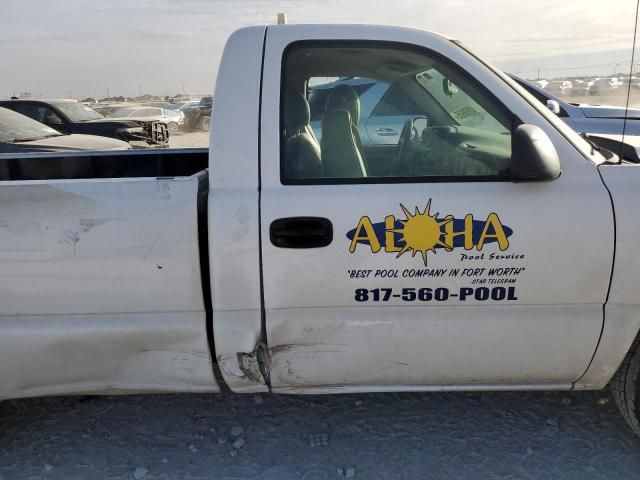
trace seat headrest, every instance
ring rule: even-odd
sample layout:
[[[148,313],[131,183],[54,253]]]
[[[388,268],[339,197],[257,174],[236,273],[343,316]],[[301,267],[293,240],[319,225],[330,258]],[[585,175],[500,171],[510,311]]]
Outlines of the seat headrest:
[[[289,90],[285,95],[285,129],[288,131],[293,131],[298,130],[310,124],[310,108],[308,103],[304,96],[297,92]]]
[[[352,86],[343,84],[337,86],[332,89],[327,98],[325,105],[325,113],[334,110],[345,110],[349,112],[353,125],[358,125],[360,117],[360,103],[358,93]]]

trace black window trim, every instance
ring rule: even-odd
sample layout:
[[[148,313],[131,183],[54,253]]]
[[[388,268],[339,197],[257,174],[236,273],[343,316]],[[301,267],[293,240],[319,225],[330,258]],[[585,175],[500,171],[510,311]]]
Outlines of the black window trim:
[[[289,179],[285,177],[283,156],[285,151],[284,145],[285,139],[283,134],[284,116],[283,101],[285,93],[286,78],[285,73],[287,56],[292,49],[308,46],[322,46],[326,48],[339,47],[386,48],[397,48],[407,50],[412,50],[418,53],[429,56],[448,65],[460,75],[475,85],[481,93],[485,94],[490,101],[495,103],[496,107],[503,110],[507,117],[511,117],[511,132],[524,122],[490,91],[472,75],[459,65],[440,53],[426,47],[404,42],[393,41],[359,40],[348,39],[314,40],[305,39],[292,42],[287,45],[283,51],[281,59],[279,113],[279,153],[278,157],[280,174],[280,183],[285,186],[308,185],[344,185],[377,184],[441,183],[481,183],[493,182],[500,183],[512,181],[510,175],[472,176],[434,176],[386,177],[330,178],[325,177],[302,179]]]

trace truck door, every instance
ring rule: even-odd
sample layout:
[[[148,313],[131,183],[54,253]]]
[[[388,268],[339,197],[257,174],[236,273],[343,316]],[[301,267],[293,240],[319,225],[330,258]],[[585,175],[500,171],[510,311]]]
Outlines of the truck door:
[[[579,151],[579,138],[554,123],[487,67],[451,41],[428,33],[389,28],[288,26],[268,28],[263,74],[261,132],[261,222],[265,324],[270,357],[271,384],[274,391],[297,392],[459,388],[567,388],[585,372],[599,339],[612,260],[613,230],[611,204],[593,163]],[[359,107],[350,90],[338,89],[342,100],[322,120],[323,151],[319,151],[305,134],[309,118],[304,100],[309,78],[365,77],[388,83],[409,100],[393,106],[414,119],[404,124],[399,140],[386,158],[387,174],[372,174],[356,127],[348,123]],[[563,174],[555,181],[513,183],[510,179],[511,133],[521,123],[534,123],[548,133],[561,159]]]

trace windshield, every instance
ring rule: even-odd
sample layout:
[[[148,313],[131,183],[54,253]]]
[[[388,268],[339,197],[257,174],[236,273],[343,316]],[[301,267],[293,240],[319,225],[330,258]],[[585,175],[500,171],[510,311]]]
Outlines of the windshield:
[[[474,90],[470,85],[457,86],[434,67],[415,75],[416,80],[447,112],[451,117],[461,125],[506,133],[508,132],[507,121],[500,122],[496,117],[477,102],[466,90]]]
[[[120,108],[118,109],[113,110],[109,116],[112,118],[122,118],[130,116],[133,113],[141,109],[137,108]]]
[[[39,140],[44,138],[63,135],[61,133],[36,121],[8,109],[0,107],[0,143],[4,143],[21,142]]]
[[[83,122],[93,120],[104,119],[102,115],[91,108],[83,104],[74,102],[66,102],[62,103],[56,103],[55,106],[61,111],[73,122]]]

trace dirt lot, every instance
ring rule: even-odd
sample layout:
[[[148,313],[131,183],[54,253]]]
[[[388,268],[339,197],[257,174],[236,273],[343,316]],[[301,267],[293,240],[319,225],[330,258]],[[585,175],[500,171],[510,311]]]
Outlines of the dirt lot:
[[[185,395],[30,399],[0,403],[0,476],[1,480],[44,479],[75,480],[110,479],[166,480],[173,479],[379,479],[383,480],[410,479],[544,479],[611,480],[640,478],[640,439],[635,439],[605,393],[567,393],[389,394],[326,396]]]
[[[198,132],[179,133],[179,135],[171,136],[169,140],[169,146],[172,148],[204,147],[208,147],[209,143],[209,132],[198,131]]]

